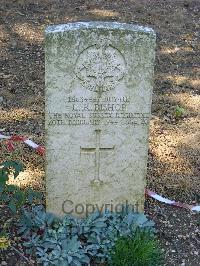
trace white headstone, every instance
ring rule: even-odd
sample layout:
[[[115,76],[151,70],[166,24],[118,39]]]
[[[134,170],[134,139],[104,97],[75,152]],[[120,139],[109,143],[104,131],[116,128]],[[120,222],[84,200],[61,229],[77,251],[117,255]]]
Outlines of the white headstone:
[[[149,121],[151,110],[152,82],[155,47],[155,35],[152,29],[129,24],[106,22],[83,22],[47,27],[46,32],[46,112],[47,158],[46,174],[47,194],[47,210],[59,215],[70,213],[74,215],[83,216],[96,209],[100,210],[107,209],[118,212],[122,205],[130,204],[142,211],[144,201],[145,179],[147,164],[148,136]]]

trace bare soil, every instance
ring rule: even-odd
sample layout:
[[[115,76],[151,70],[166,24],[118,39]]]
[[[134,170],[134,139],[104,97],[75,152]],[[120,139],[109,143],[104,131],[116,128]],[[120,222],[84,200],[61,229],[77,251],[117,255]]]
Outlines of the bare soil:
[[[14,134],[27,136],[39,144],[44,144],[44,43],[43,30],[48,25],[80,21],[97,20],[126,22],[148,26],[154,29],[157,34],[157,45],[155,71],[155,81],[153,98],[147,181],[147,187],[166,197],[192,204],[200,204],[200,111],[200,71],[199,64],[200,60],[199,23],[200,0],[117,0],[113,1],[103,0],[40,0],[0,0],[0,64],[1,68],[0,79],[0,131],[5,134]],[[193,266],[200,265],[199,259],[200,245],[199,215],[185,210],[160,204],[148,198],[146,212],[157,224],[159,238],[165,254],[165,265],[182,265]],[[10,153],[6,150],[5,143],[1,143],[0,162],[11,159],[23,161],[27,169],[20,177],[18,182],[22,187],[30,185],[41,191],[45,191],[44,178],[44,159],[28,147],[18,143],[14,152]],[[8,251],[0,251],[0,259],[9,265],[23,265],[23,258],[15,252]],[[0,209],[1,216],[0,220],[8,218],[10,214],[5,214],[3,209]],[[184,111],[177,115],[177,107],[181,107]]]

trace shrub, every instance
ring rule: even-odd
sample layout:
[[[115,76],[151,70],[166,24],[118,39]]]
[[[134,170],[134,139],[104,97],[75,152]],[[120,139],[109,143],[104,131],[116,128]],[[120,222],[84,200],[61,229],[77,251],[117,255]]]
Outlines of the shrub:
[[[157,240],[147,231],[143,231],[139,229],[138,229],[133,237],[123,237],[119,238],[116,242],[115,247],[111,254],[111,256],[110,265],[115,266],[156,266],[160,265],[161,261],[161,251],[158,244]]]
[[[148,231],[152,236],[155,230],[153,222],[148,220],[144,214],[135,213],[121,214],[112,213],[108,211],[101,213],[97,212],[92,214],[85,219],[78,219],[73,217],[67,216],[63,218],[58,218],[51,214],[45,212],[42,206],[34,206],[31,211],[24,209],[19,222],[19,233],[24,240],[24,244],[27,253],[36,255],[38,263],[42,263],[42,265],[67,265],[71,266],[78,265],[82,266],[90,265],[91,261],[94,261],[100,263],[107,263],[110,259],[110,255],[115,245],[115,243],[119,237],[131,237],[135,235],[139,227],[141,231]]]
[[[34,191],[30,188],[29,188],[25,190],[21,190],[18,186],[9,184],[7,184],[10,175],[13,175],[14,179],[17,178],[20,172],[23,171],[23,165],[19,162],[11,161],[7,161],[0,164],[0,204],[4,204],[5,205],[14,213],[24,205],[27,200],[31,204],[33,200],[37,198],[41,198],[41,193]]]

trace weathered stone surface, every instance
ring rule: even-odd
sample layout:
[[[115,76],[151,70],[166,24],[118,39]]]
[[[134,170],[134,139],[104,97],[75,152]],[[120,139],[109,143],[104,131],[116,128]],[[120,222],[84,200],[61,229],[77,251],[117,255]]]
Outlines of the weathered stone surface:
[[[114,211],[120,210],[120,204],[131,204],[135,206],[139,205],[139,211],[143,209],[148,143],[148,131],[151,105],[153,66],[154,61],[155,35],[151,29],[127,24],[104,22],[85,22],[83,23],[72,23],[64,25],[51,26],[46,29],[46,123],[47,147],[47,165],[46,169],[47,187],[47,210],[60,215],[64,214],[64,212],[82,216],[95,207],[100,208],[105,207]]]

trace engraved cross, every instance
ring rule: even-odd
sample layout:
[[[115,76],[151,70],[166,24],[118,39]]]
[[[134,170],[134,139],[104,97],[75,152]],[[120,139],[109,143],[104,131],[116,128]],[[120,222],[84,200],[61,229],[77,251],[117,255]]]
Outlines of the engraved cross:
[[[95,130],[96,140],[96,147],[80,147],[81,152],[86,153],[94,153],[95,155],[95,177],[93,181],[98,183],[101,182],[100,177],[100,156],[101,152],[106,151],[110,151],[114,150],[115,146],[111,147],[101,147],[100,136],[101,130]]]

